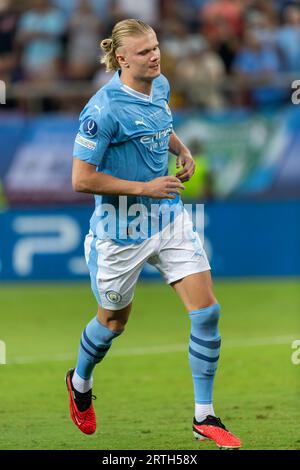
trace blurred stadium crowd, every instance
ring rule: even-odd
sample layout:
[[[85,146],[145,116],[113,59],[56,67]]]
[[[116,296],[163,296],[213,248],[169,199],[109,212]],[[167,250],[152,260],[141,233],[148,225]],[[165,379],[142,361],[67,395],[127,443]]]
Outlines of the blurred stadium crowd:
[[[154,26],[159,36],[163,59],[163,72],[168,76],[173,90],[172,105],[178,109],[188,107],[215,109],[237,106],[256,108],[283,104],[290,100],[290,88],[292,80],[300,76],[300,1],[265,0],[61,0],[0,0],[0,78],[7,84],[9,107],[25,107],[39,98],[39,111],[52,110],[76,111],[88,97],[111,77],[99,63],[99,42],[101,38],[109,36],[113,25],[119,20],[130,17],[140,18]]]

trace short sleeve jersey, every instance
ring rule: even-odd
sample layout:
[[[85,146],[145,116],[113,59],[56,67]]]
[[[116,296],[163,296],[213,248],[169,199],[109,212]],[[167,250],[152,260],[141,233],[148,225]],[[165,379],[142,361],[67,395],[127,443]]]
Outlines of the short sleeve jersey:
[[[97,167],[97,171],[105,173],[121,179],[146,182],[168,174],[168,159],[169,139],[173,129],[173,123],[172,114],[168,104],[170,92],[168,80],[162,74],[152,81],[152,90],[150,96],[138,92],[125,85],[120,78],[119,72],[116,72],[112,79],[93,96],[80,114],[80,126],[75,141],[73,156]],[[129,234],[128,226],[133,218],[124,217],[124,211],[120,211],[120,198],[116,195],[95,195],[96,208],[91,221],[91,229],[95,234],[97,224],[103,217],[103,206],[109,204],[113,206],[117,219],[117,232],[115,236],[111,236],[116,242],[123,243],[141,242],[141,239],[124,241],[124,237],[120,236],[118,228],[120,225]],[[150,225],[152,219],[151,208],[155,207],[155,214],[160,214],[172,207],[173,213],[176,205],[176,214],[182,210],[182,203],[179,197],[173,200],[167,199],[153,199],[146,197],[139,197],[127,196],[127,209],[134,204],[142,204],[147,210]],[[147,230],[147,236],[153,235],[153,231]],[[163,225],[160,221],[157,230],[161,230]]]

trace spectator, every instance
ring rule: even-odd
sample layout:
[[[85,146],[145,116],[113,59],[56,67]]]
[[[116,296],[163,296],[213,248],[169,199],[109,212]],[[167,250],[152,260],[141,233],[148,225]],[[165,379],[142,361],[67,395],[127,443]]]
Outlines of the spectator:
[[[108,14],[110,4],[112,0],[91,0],[91,6],[94,13],[98,16],[101,21],[107,21],[108,17],[107,12]],[[78,7],[79,0],[53,0],[53,4],[58,8],[64,12],[69,19]]]
[[[269,47],[276,49],[276,36],[278,29],[278,22],[275,18],[273,12],[264,12],[257,10],[251,10],[246,16],[246,23],[247,29],[251,29],[259,39],[262,44]]]
[[[278,47],[281,53],[283,61],[283,69],[288,72],[300,72],[300,4],[296,5],[290,5],[286,6],[283,12],[283,25],[279,29],[277,36],[277,41]]]
[[[190,34],[185,24],[178,20],[173,21],[164,24],[164,33],[162,38],[160,42],[163,50],[169,55],[170,55],[176,59],[181,58],[190,53],[190,51],[194,51],[197,47],[203,40],[202,36],[198,34]]]
[[[232,65],[234,61],[238,47],[239,43],[239,39],[235,33],[231,24],[221,17],[216,21],[216,25],[218,29],[218,35],[209,41],[213,50],[219,55],[222,60],[228,75],[231,71]]]
[[[200,25],[199,10],[203,8],[204,6],[210,0],[185,0],[184,2],[177,0],[178,6],[179,6],[178,10],[180,11],[180,16],[187,26],[191,33],[195,33],[199,31]]]
[[[200,9],[200,19],[202,24],[201,31],[209,40],[214,42],[219,39],[219,26],[220,20],[227,22],[231,27],[237,37],[241,37],[243,30],[243,4],[238,0],[213,0],[206,3],[203,8]]]
[[[61,40],[65,27],[65,19],[63,13],[57,9],[53,7],[49,0],[31,0],[32,8],[21,16],[18,31],[18,42],[22,49],[22,64],[25,80],[49,80],[57,78],[59,74],[59,67],[62,51],[62,45]]]
[[[184,2],[181,0],[160,0],[160,18],[162,23],[169,23],[173,21],[180,21],[186,25],[189,32],[191,33],[195,33],[199,32],[200,22],[198,11],[210,0],[184,0]],[[165,32],[164,28],[161,28],[163,33]]]
[[[195,172],[192,179],[184,183],[185,189],[182,194],[182,199],[184,202],[201,201],[199,200],[210,201],[214,199],[214,176],[209,164],[209,159],[204,150],[199,140],[193,139],[189,144],[189,148],[193,156],[195,163],[196,163]],[[175,175],[179,171],[176,167],[176,161],[172,155],[169,160],[169,175]]]
[[[159,21],[159,0],[115,0],[116,4],[119,9],[123,13],[124,17],[129,17],[143,20],[143,21],[152,25],[153,27],[157,25]]]
[[[188,51],[183,58],[179,60],[175,69],[175,84],[185,95],[188,105],[193,105],[205,107],[212,109],[222,108],[225,104],[222,92],[219,89],[225,75],[225,68],[219,56],[213,51],[209,47],[208,43],[203,39],[202,41],[198,40],[198,45]]]
[[[170,11],[171,15],[169,15],[163,25],[163,33],[160,43],[163,56],[163,73],[167,75],[171,84],[171,88],[173,89],[172,98],[172,107],[175,108],[182,106],[186,95],[184,90],[177,88],[177,82],[181,82],[181,78],[177,77],[175,71],[179,62],[189,56],[194,54],[201,46],[203,39],[199,34],[190,34],[185,23],[176,19],[170,20],[173,16],[173,12]]]
[[[160,42],[161,43],[161,47],[165,53],[171,56],[176,60],[183,57],[196,49],[198,45],[202,42],[203,38],[198,34],[190,34],[188,30],[187,25],[181,21],[177,20],[164,24],[163,32],[163,36]]]
[[[77,6],[77,0],[53,0],[53,5],[58,9],[64,12],[67,17],[70,17],[73,13]]]
[[[99,20],[94,14],[89,0],[80,0],[78,7],[74,12],[70,19],[68,26],[68,38],[67,59],[68,77],[72,79],[91,79],[96,70],[98,61],[97,59],[100,53],[98,45],[101,34],[101,25]]]
[[[12,81],[14,75],[14,71],[17,65],[17,57],[14,49],[14,45],[17,22],[17,15],[13,8],[12,9],[11,0],[0,0],[0,75],[1,79],[8,83]]]
[[[286,94],[284,90],[277,86],[275,82],[276,76],[280,70],[280,62],[275,50],[263,44],[259,38],[249,29],[245,31],[244,43],[235,60],[234,67],[234,72],[239,81],[239,83],[248,86],[251,103],[257,106],[266,105],[273,105],[282,102]],[[243,100],[245,105],[245,100]]]

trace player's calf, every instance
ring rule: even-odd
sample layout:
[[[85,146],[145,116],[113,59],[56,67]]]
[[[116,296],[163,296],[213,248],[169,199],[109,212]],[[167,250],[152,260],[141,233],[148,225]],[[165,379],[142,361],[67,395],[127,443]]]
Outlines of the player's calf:
[[[76,383],[73,379],[73,384],[79,392],[86,392],[88,388],[92,388],[90,383],[94,367],[103,360],[110,348],[113,340],[120,335],[123,331],[114,331],[101,324],[97,316],[90,321],[90,322],[84,330],[81,337],[78,359],[76,367],[75,377]]]
[[[221,340],[218,329],[218,323],[220,315],[220,307],[217,303],[208,307],[190,312],[189,314],[191,321],[191,330],[189,348],[189,360],[194,383],[196,409],[195,416],[200,421],[210,414],[214,414],[209,406],[212,404],[212,396],[214,377],[216,372],[220,351]]]

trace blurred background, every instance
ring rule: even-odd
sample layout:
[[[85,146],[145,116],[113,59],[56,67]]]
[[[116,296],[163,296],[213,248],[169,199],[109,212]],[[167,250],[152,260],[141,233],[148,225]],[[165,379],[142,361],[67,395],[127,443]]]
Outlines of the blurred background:
[[[246,449],[300,449],[299,364],[296,348],[300,337],[300,106],[300,86],[292,88],[293,81],[300,81],[300,1],[258,0],[0,0],[0,92],[6,84],[6,103],[0,104],[0,364],[6,361],[7,366],[0,367],[2,407],[0,449],[199,449],[199,444],[191,439],[190,424],[193,411],[192,383],[187,360],[189,320],[181,303],[150,266],[146,266],[136,290],[132,319],[106,359],[95,372],[95,394],[102,393],[95,405],[102,423],[96,434],[87,440],[77,433],[68,417],[66,393],[63,378],[66,370],[75,364],[80,332],[95,314],[96,307],[83,254],[83,242],[94,206],[93,197],[73,192],[71,185],[72,152],[80,112],[90,97],[112,77],[99,63],[101,38],[108,37],[116,21],[130,17],[139,18],[153,25],[158,34],[162,53],[162,68],[171,85],[171,103],[176,131],[192,152],[197,163],[196,173],[183,194],[184,202],[204,204],[203,234],[215,281],[215,292],[222,306],[220,327],[223,347],[216,382],[215,409],[232,431],[241,437]],[[170,174],[175,172],[174,156],[170,156]],[[111,403],[118,403],[118,416]],[[204,448],[215,448],[210,442]]]
[[[110,35],[112,26],[119,20],[129,17],[136,17],[150,23],[157,31],[161,46],[163,70],[171,84],[172,95],[171,100],[176,130],[185,143],[190,147],[197,162],[197,172],[184,194],[185,202],[205,202],[205,232],[206,246],[216,275],[226,276],[273,275],[300,275],[300,105],[292,104],[293,81],[300,78],[300,1],[264,0],[113,0],[0,0],[0,79],[6,84],[6,104],[0,105],[0,275],[2,279],[81,279],[87,276],[82,250],[82,238],[87,229],[94,198],[73,192],[70,177],[73,144],[78,125],[78,115],[89,98],[112,77],[99,62],[99,40]],[[170,173],[175,171],[174,157],[170,157]],[[155,275],[151,268],[147,268],[144,274]]]

